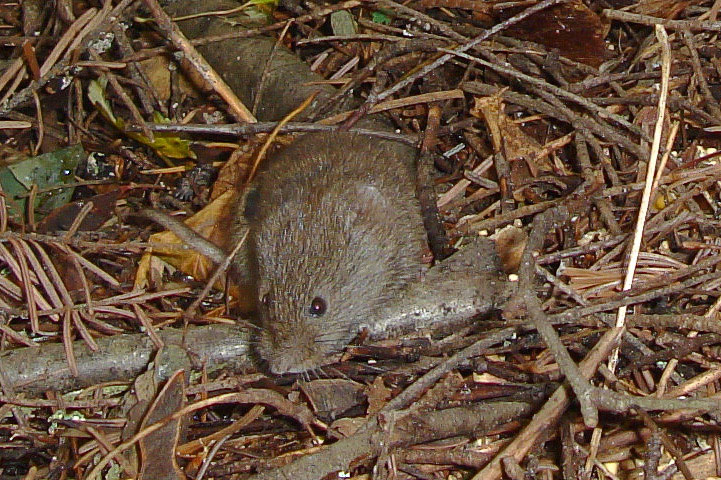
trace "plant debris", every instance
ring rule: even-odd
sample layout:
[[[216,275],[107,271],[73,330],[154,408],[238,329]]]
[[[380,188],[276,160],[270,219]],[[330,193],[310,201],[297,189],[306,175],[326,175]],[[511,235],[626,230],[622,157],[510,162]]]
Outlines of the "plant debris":
[[[338,3],[194,1],[45,2],[28,0],[1,5],[0,148],[0,477],[10,479],[59,478],[414,478],[702,478],[719,476],[720,305],[721,53],[717,43],[720,2],[708,0],[566,0],[469,2],[464,0],[347,0]],[[207,259],[194,250],[193,235],[204,237],[219,252],[230,252],[230,209],[262,160],[301,133],[340,129],[419,147],[419,192],[433,242],[434,267],[346,349],[340,362],[313,373],[276,377],[263,374],[253,360],[252,296],[217,256]],[[180,241],[141,214],[149,208],[185,223],[190,233]],[[385,116],[397,130],[380,131],[365,121],[372,114]]]

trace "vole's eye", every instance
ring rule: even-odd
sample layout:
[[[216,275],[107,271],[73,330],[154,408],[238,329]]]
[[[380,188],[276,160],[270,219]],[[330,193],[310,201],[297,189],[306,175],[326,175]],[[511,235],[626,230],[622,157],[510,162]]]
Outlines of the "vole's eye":
[[[315,316],[322,316],[325,312],[327,308],[326,302],[323,298],[319,297],[315,297],[311,302],[309,311],[310,315]]]
[[[271,303],[271,299],[270,295],[266,293],[262,296],[261,301],[264,307],[269,307]]]

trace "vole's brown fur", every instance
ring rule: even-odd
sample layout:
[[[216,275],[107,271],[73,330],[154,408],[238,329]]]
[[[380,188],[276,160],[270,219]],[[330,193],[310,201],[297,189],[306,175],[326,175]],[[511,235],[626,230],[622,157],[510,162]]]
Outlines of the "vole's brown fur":
[[[304,136],[269,160],[250,187],[239,207],[234,238],[248,230],[247,247],[238,258],[238,264],[245,268],[253,282],[258,302],[260,333],[257,339],[257,352],[272,373],[300,372],[314,369],[332,360],[364,326],[370,323],[380,307],[420,274],[425,237],[415,192],[415,174],[412,150],[403,145],[348,133],[323,133]]]

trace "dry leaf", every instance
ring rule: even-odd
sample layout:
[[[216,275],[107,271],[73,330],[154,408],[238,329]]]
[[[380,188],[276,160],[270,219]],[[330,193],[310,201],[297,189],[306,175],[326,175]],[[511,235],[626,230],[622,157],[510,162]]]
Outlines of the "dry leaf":
[[[162,55],[158,55],[139,62],[140,67],[157,96],[159,100],[164,101],[169,100],[171,94],[170,81],[170,62],[169,57]],[[184,75],[179,75],[179,91],[186,95],[195,96],[196,90]]]
[[[541,44],[550,50],[557,50],[561,56],[595,67],[599,66],[608,58],[608,53],[604,39],[610,26],[580,0],[575,1],[553,6],[536,13],[531,17],[512,26],[507,30],[506,35]],[[518,13],[523,7],[504,9],[501,19],[506,19]]]
[[[693,2],[689,1],[669,0],[639,0],[636,4],[632,6],[631,10],[635,13],[656,17],[668,19],[674,19],[692,3],[697,4],[701,3],[701,1],[697,0]]]
[[[322,379],[300,384],[300,388],[309,400],[313,410],[319,417],[325,421],[330,421],[337,418],[350,409],[358,406],[364,402],[363,386],[353,381],[342,379]]]
[[[139,444],[141,455],[141,468],[139,480],[173,479],[185,480],[186,476],[177,464],[175,451],[181,436],[182,426],[180,419],[175,419],[167,423],[155,431],[140,439]],[[141,425],[141,430],[171,415],[181,409],[185,404],[185,393],[184,389],[185,377],[183,370],[177,372],[168,380],[151,405]]]
[[[377,376],[372,383],[367,389],[368,407],[368,415],[372,415],[378,412],[385,406],[392,396],[392,390],[385,386],[385,384],[381,376]]]
[[[198,280],[206,280],[213,269],[213,265],[210,260],[196,252],[182,247],[179,239],[172,232],[167,231],[154,234],[149,238],[151,243],[170,245],[179,245],[177,249],[171,246],[153,247],[152,252],[146,252],[141,259],[135,281],[135,289],[146,288],[151,282],[149,276],[152,266],[150,256],[154,255],[160,258],[165,262]],[[227,191],[189,219],[184,222],[197,233],[227,251],[227,245],[231,208],[236,197],[234,191]]]
[[[538,158],[538,152],[542,150],[542,146],[534,139],[528,135],[509,117],[503,111],[503,102],[499,94],[488,97],[479,97],[475,98],[475,104],[470,113],[474,116],[484,120],[489,130],[495,154],[501,152],[511,166],[511,179],[515,184],[519,184],[530,176],[535,177],[541,172],[550,172],[554,170],[546,157]]]
[[[526,232],[519,228],[511,225],[508,225],[496,233],[493,237],[496,244],[496,250],[501,260],[504,273],[512,273],[517,272],[526,243],[528,238]]]
[[[267,135],[263,134],[257,136],[251,141],[241,146],[233,152],[228,160],[218,173],[218,177],[214,183],[211,199],[215,199],[229,190],[237,190],[242,189],[247,177],[248,173],[255,162],[259,151],[263,145]],[[280,148],[291,143],[296,137],[292,135],[279,135],[274,140],[274,142],[266,154],[265,158],[261,160],[261,167],[264,159]]]

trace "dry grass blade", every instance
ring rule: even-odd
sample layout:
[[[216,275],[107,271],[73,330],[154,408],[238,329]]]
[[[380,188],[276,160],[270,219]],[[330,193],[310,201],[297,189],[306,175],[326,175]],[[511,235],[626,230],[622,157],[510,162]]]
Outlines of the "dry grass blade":
[[[63,306],[63,302],[60,297],[56,288],[57,284],[53,283],[48,277],[43,267],[34,252],[30,247],[31,244],[37,249],[43,248],[35,242],[29,243],[19,239],[18,242],[22,248],[24,254],[32,266],[32,270],[37,276],[40,283],[53,306],[57,308]],[[47,257],[43,249],[41,254],[41,258],[46,259]]]
[[[38,334],[41,332],[37,309],[39,304],[41,308],[49,308],[50,304],[40,295],[35,286],[37,283],[37,277],[31,278],[25,255],[22,249],[16,240],[9,240],[12,246],[15,254],[14,261],[15,266],[14,273],[22,285],[33,333]],[[0,246],[0,254],[5,254],[10,256],[10,252],[2,246]]]

